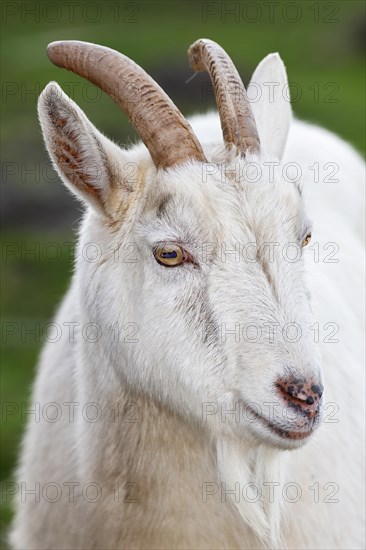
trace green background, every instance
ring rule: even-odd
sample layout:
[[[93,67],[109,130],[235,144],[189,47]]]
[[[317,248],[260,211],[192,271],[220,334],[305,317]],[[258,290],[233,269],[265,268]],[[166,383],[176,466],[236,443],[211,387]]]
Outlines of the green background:
[[[232,58],[246,84],[257,63],[270,52],[278,51],[286,64],[292,90],[299,96],[292,106],[296,115],[323,125],[336,132],[360,150],[364,151],[364,94],[365,90],[363,56],[365,5],[364,1],[316,2],[312,1],[250,2],[148,1],[122,2],[105,0],[100,2],[73,2],[72,8],[67,2],[2,2],[2,98],[1,102],[2,120],[1,138],[2,158],[2,269],[1,313],[2,317],[1,396],[3,405],[1,424],[1,481],[11,481],[24,423],[21,412],[27,402],[42,341],[42,327],[50,320],[67,287],[72,271],[72,245],[82,209],[70,196],[49,167],[36,115],[37,95],[50,80],[57,80],[99,129],[122,144],[136,139],[135,132],[113,102],[77,77],[51,65],[46,56],[46,45],[52,40],[75,39],[103,44],[123,52],[145,68],[169,94],[185,115],[205,111],[214,106],[211,98],[206,99],[202,92],[207,76],[199,75],[187,82],[192,73],[188,65],[186,50],[193,41],[202,36],[220,42]],[[11,515],[9,500],[3,493],[1,521],[3,526],[9,522]]]

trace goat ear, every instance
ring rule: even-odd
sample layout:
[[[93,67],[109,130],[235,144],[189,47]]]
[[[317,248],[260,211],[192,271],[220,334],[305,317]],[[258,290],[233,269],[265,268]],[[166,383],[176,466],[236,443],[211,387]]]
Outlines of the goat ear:
[[[40,96],[38,103],[38,113],[45,143],[52,161],[61,178],[66,185],[77,197],[90,206],[100,215],[113,218],[117,211],[121,211],[121,203],[129,203],[129,196],[133,190],[131,183],[125,176],[123,167],[127,161],[124,157],[126,153],[100,133],[87,118],[80,108],[66,95],[56,83],[50,82]]]
[[[276,158],[281,159],[284,151],[287,137],[292,116],[287,75],[284,64],[278,53],[272,53],[265,57],[259,64],[255,70],[248,88],[248,95],[251,100],[251,105],[256,122],[261,144],[261,148],[267,154]]]

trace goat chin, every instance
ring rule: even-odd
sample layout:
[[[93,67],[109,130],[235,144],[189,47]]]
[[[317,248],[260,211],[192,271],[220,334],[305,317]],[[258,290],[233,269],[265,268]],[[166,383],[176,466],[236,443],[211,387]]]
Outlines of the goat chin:
[[[217,441],[217,465],[223,493],[227,494],[233,506],[244,521],[268,547],[276,549],[285,547],[281,535],[281,525],[285,521],[284,506],[284,500],[276,496],[276,492],[269,489],[275,480],[276,485],[281,485],[284,481],[284,476],[286,457],[285,453],[275,448],[263,444],[251,447],[233,438],[222,438]]]

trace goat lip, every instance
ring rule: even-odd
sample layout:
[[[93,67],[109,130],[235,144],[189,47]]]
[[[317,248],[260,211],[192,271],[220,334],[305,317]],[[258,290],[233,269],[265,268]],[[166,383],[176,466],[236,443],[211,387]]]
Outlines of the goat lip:
[[[298,440],[302,440],[307,438],[313,433],[314,429],[310,429],[309,431],[289,431],[283,428],[278,427],[274,424],[267,422],[268,427],[278,435],[283,438],[285,439]]]
[[[308,431],[292,430],[287,430],[287,429],[267,420],[266,418],[259,414],[255,411],[249,406],[247,406],[248,410],[253,414],[255,418],[259,420],[261,423],[283,439],[290,440],[302,440],[308,438],[314,431],[316,427],[316,423],[314,422],[310,423]]]

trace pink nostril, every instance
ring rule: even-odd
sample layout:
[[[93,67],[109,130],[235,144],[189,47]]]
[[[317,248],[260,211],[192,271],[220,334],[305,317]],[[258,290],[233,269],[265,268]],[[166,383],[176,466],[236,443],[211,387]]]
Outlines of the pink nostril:
[[[323,386],[319,384],[315,384],[313,380],[301,380],[294,378],[289,378],[285,379],[280,379],[276,381],[276,386],[280,394],[289,404],[301,409],[305,412],[317,413],[318,411],[321,398],[323,391]]]

